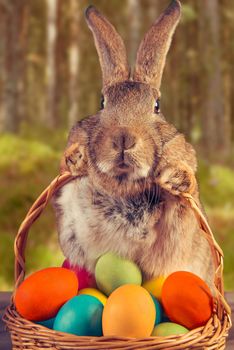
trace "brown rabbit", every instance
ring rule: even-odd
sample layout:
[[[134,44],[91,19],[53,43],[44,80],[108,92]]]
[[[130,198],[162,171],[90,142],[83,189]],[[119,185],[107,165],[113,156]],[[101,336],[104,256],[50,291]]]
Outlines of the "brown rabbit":
[[[199,227],[195,214],[180,194],[184,192],[190,193],[199,202],[198,186],[195,177],[197,165],[195,152],[191,145],[185,141],[184,136],[165,120],[159,108],[160,86],[165,60],[173,34],[180,17],[180,2],[174,0],[148,31],[140,45],[137,54],[135,69],[132,75],[128,66],[124,43],[112,25],[92,6],[87,9],[86,14],[88,25],[93,34],[101,65],[103,78],[104,107],[96,114],[78,122],[72,129],[69,136],[67,149],[62,159],[61,171],[68,170],[78,177],[63,187],[54,199],[61,248],[72,264],[77,264],[93,271],[98,257],[107,252],[113,252],[136,263],[142,271],[144,280],[161,275],[167,275],[176,270],[187,270],[199,275],[212,287],[214,271],[210,248]]]

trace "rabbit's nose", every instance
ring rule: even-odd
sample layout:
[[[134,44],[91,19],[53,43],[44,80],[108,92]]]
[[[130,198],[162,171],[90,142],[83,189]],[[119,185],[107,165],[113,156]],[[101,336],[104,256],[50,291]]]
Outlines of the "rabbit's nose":
[[[125,132],[120,133],[120,134],[113,137],[113,148],[118,151],[121,151],[128,150],[134,147],[136,143],[136,139],[135,136]]]

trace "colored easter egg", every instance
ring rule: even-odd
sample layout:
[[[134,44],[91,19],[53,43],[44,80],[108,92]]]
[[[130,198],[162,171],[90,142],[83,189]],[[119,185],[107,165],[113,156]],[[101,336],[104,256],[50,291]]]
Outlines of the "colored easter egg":
[[[151,294],[151,296],[153,300],[155,306],[156,312],[155,325],[156,325],[162,322],[163,313],[163,309],[159,301]]]
[[[115,290],[109,297],[104,307],[102,323],[103,327],[103,334],[106,336],[117,336],[141,338],[150,336],[153,330],[156,316],[154,303],[150,294],[143,288],[137,285],[123,285]]]
[[[36,321],[47,320],[55,316],[62,305],[68,300],[77,294],[78,290],[78,279],[74,272],[60,267],[51,267],[35,272],[23,281],[16,291],[14,300],[15,302],[16,308],[20,315],[29,320]]]
[[[104,294],[109,295],[117,288],[121,286],[126,284],[130,284],[141,285],[142,280],[142,276],[140,271],[136,264],[129,260],[120,257],[112,253],[107,253],[99,258],[96,265],[95,270],[95,274],[96,282],[98,287]]]
[[[79,295],[83,294],[90,295],[96,297],[104,306],[107,300],[107,297],[102,293],[98,290],[93,288],[85,288],[81,290],[80,290],[78,294]]]
[[[92,287],[96,287],[95,275],[85,269],[84,267],[80,267],[77,265],[71,265],[68,259],[66,259],[63,263],[62,267],[66,268],[70,270],[74,271],[78,278],[79,282],[79,289],[82,289]]]
[[[53,325],[54,325],[55,318],[52,318],[47,320],[41,321],[37,321],[36,323],[50,329],[53,329]]]
[[[213,298],[210,290],[206,283],[199,277],[192,273],[184,271],[180,271],[170,274],[164,283],[162,291],[162,303],[167,315],[171,321],[182,325],[189,329],[193,329],[205,325],[212,315],[213,305]]]
[[[162,321],[160,322],[170,322],[170,320],[166,314],[164,309],[163,311],[162,317]]]
[[[158,336],[162,337],[167,336],[185,334],[189,332],[189,330],[188,329],[178,324],[170,322],[163,322],[165,323],[161,323],[155,326],[153,332],[152,331],[152,336]]]
[[[166,278],[166,276],[158,276],[160,277],[156,277],[148,281],[145,281],[142,285],[144,288],[156,298],[160,301],[161,301],[162,288],[165,280]]]
[[[103,304],[95,297],[83,294],[76,296],[71,299],[65,304],[62,307],[59,311],[56,317],[54,324],[54,330],[73,334],[81,336],[102,336],[102,322]]]

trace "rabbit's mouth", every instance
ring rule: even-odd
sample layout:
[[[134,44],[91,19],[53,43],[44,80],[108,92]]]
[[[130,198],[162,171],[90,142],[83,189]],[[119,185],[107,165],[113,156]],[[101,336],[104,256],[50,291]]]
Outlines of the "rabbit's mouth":
[[[141,179],[146,178],[148,174],[147,175],[148,171],[144,171],[136,166],[123,162],[116,165],[113,170],[113,175],[112,175],[118,183],[128,182],[132,182]]]
[[[127,195],[137,193],[143,188],[151,182],[151,168],[149,164],[138,164],[132,160],[132,161],[126,159],[121,161],[116,159],[108,162],[103,160],[96,163],[94,167],[89,168],[93,170],[92,175],[92,181],[99,189],[103,189],[105,192],[114,197],[119,196],[124,197]]]
[[[124,171],[129,169],[130,167],[130,165],[125,162],[122,161],[117,164],[117,168]]]
[[[96,168],[102,179],[103,174],[107,180],[108,177],[107,183],[107,187],[109,185],[109,181],[115,180],[118,184],[128,183],[129,185],[134,182],[148,177],[151,169],[151,164],[147,163],[142,160],[142,161],[135,156],[130,154],[130,152],[127,152],[123,155],[118,154],[112,159],[102,159],[96,163]]]
[[[100,162],[98,167],[101,172],[121,182],[125,181],[129,181],[129,182],[137,180],[141,178],[144,178],[148,176],[149,171],[150,167],[142,167],[129,160],[116,160],[118,161],[110,162],[111,163],[107,164],[104,162]]]
[[[133,165],[126,161],[117,161],[115,165],[113,171],[115,172],[113,173],[117,175],[117,176],[121,175],[125,175],[126,176],[134,171],[134,169]]]

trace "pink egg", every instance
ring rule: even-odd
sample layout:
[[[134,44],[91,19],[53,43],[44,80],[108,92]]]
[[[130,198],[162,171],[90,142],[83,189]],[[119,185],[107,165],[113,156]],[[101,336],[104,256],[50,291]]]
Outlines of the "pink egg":
[[[83,289],[84,288],[94,287],[95,289],[96,285],[95,276],[84,268],[77,265],[71,265],[68,259],[67,259],[63,262],[62,267],[66,268],[75,272],[78,278],[79,284],[79,290]]]

